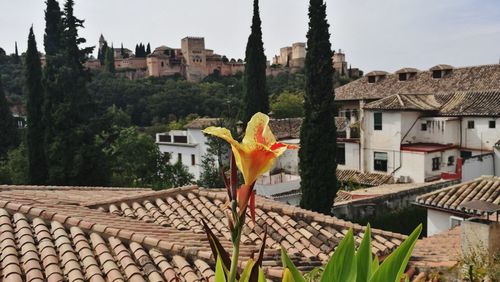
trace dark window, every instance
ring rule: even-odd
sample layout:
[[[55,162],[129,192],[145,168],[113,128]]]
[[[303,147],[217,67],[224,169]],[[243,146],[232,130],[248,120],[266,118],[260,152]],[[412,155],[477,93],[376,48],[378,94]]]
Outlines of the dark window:
[[[442,73],[441,70],[434,70],[432,74],[432,77],[436,79],[440,78],[442,77]]]
[[[345,118],[348,120],[346,121],[350,121],[351,117],[351,111],[350,110],[346,110],[345,113]]]
[[[174,134],[174,143],[187,143],[187,136],[175,136]]]
[[[450,156],[448,157],[448,161],[447,165],[449,166],[453,166],[455,164],[455,160],[454,156]]]
[[[382,113],[380,112],[376,112],[378,113],[374,113],[374,130],[382,130]]]
[[[421,125],[421,129],[422,131],[426,131],[427,129],[427,123],[422,123]]]
[[[489,128],[496,128],[496,120],[490,120],[489,123]]]
[[[472,157],[472,152],[470,151],[461,151],[460,154],[461,158],[466,159]]]
[[[381,152],[374,152],[374,170],[376,171],[380,171],[387,172],[387,153]]]
[[[435,171],[440,169],[440,157],[434,157],[436,158],[432,158],[432,170]]]
[[[407,79],[407,74],[405,73],[400,73],[399,76],[399,81],[406,81]]]
[[[159,137],[159,141],[162,142],[171,142],[171,136],[169,135],[160,135]]]
[[[191,154],[191,165],[194,166],[195,164],[195,155],[193,154]]]
[[[182,154],[180,153],[178,153],[178,160],[176,160],[180,163],[182,163]]]
[[[375,83],[376,79],[376,77],[374,76],[368,76],[368,83]]]
[[[345,165],[345,144],[337,144],[337,148],[336,153],[337,164]]]
[[[473,120],[469,120],[467,124],[467,128],[470,129],[474,129],[475,125],[474,121]]]
[[[164,62],[161,62],[161,67],[164,67]]]

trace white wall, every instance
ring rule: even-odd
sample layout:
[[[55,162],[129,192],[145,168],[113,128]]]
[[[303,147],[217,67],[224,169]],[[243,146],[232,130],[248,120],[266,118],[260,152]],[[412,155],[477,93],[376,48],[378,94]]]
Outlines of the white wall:
[[[425,154],[425,178],[430,178],[440,176],[442,172],[452,173],[456,171],[456,163],[457,159],[460,155],[458,149],[449,150],[438,152],[429,153]],[[440,169],[435,171],[432,170],[432,159],[439,156],[441,160]],[[448,166],[448,157],[453,155],[454,159],[454,163],[452,166]]]
[[[402,143],[429,143],[452,144],[459,145],[460,135],[460,119],[453,119],[437,117],[423,117],[418,119],[418,120],[404,139]],[[413,123],[416,119],[413,117],[404,119],[408,122],[410,121]],[[422,123],[427,124],[427,128],[424,132],[421,128]]]
[[[298,149],[289,149],[291,150],[286,150],[275,162],[272,168],[271,167],[271,171],[277,169],[282,169],[289,173],[297,175],[299,170],[298,165],[299,164]],[[301,144],[299,139],[287,139],[285,140],[281,140],[279,141],[288,144],[297,145]]]
[[[463,164],[462,171],[462,181],[466,181],[474,179],[479,177],[483,175],[494,175],[495,172],[493,167],[494,165],[494,155],[488,154],[480,158],[476,157],[466,159]]]
[[[400,176],[409,176],[412,182],[417,183],[421,183],[425,182],[425,170],[423,169],[425,166],[425,153],[421,152],[417,152],[403,151],[401,156],[402,160],[402,165],[400,169],[396,171],[395,176],[396,179],[399,179]]]
[[[495,174],[496,176],[500,176],[500,147],[499,149],[495,149],[494,156],[495,154],[494,162],[495,170]]]
[[[489,118],[475,117],[465,118],[465,116],[462,120],[462,147],[479,150],[492,150],[494,145],[500,138],[500,118],[496,118],[496,128],[489,128],[489,121],[495,118]],[[474,120],[475,125],[474,129],[468,129],[467,126],[469,120]]]
[[[360,150],[359,152],[360,144],[358,143],[347,143],[346,141],[345,146],[345,165],[343,165],[339,164],[338,167],[342,169],[354,169],[359,170],[360,168]]]
[[[451,214],[440,211],[433,210],[431,209],[427,209],[427,236],[431,236],[446,231],[450,229],[450,218]]]

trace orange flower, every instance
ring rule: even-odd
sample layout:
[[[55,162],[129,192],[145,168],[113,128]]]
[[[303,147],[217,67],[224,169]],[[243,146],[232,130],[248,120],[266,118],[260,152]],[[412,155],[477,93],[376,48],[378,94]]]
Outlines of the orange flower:
[[[288,149],[294,149],[298,148],[297,146],[289,145],[283,143],[277,142],[269,127],[269,116],[259,112],[253,116],[247,125],[246,132],[242,142],[240,143],[235,140],[228,129],[219,127],[208,127],[202,132],[216,136],[225,140],[231,145],[237,166],[243,175],[245,183],[239,190],[238,194],[240,209],[245,208],[253,188],[253,184],[260,175],[270,170],[276,158],[283,154]]]

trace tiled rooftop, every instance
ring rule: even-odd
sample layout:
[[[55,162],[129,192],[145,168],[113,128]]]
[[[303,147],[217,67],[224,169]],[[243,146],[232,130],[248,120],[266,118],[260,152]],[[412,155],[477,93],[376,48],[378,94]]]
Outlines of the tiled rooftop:
[[[438,270],[446,270],[454,266],[458,261],[460,253],[460,227],[458,226],[448,231],[425,238],[418,240],[416,244],[410,260],[410,266],[419,268],[421,271],[425,272],[431,270],[433,271]]]
[[[456,212],[467,213],[471,212],[460,206],[462,204],[475,200],[479,200],[498,205],[500,204],[500,177],[490,176],[482,176],[482,177],[466,182],[446,188],[445,188],[417,197],[416,202],[418,204],[430,208],[444,209]]]
[[[351,182],[369,186],[378,186],[384,184],[390,184],[395,183],[394,178],[390,175],[378,173],[372,173],[362,172],[358,170],[348,169],[337,169],[337,177],[338,181]]]
[[[214,259],[204,233],[200,227],[200,220],[205,219],[226,248],[230,249],[229,233],[223,209],[226,194],[217,190],[200,189],[194,186],[155,192],[147,189],[68,187],[0,186],[0,277],[5,281],[22,281],[32,277],[42,281],[60,281],[61,276],[73,281],[172,281],[176,275],[181,281],[213,281]],[[324,263],[351,226],[354,230],[358,244],[363,236],[363,227],[349,222],[258,197],[257,202],[255,226],[248,218],[248,227],[244,231],[241,256],[244,260],[257,252],[260,246],[263,226],[267,226],[268,236],[264,258],[265,271],[269,277],[279,277],[281,273],[279,250],[280,245],[284,246],[300,269],[306,270]],[[386,255],[401,243],[406,236],[374,229],[373,234],[373,252],[381,256]]]
[[[432,94],[395,94],[367,104],[364,108],[370,110],[399,111],[404,110],[433,112],[438,115],[443,116],[500,116],[500,90],[492,91],[474,91]]]
[[[368,74],[361,78],[345,85],[335,89],[335,100],[379,99],[397,94],[424,94],[447,93],[461,91],[483,91],[500,90],[500,64],[493,64],[491,65],[486,65],[456,68],[452,69],[451,73],[447,74],[442,78],[438,79],[433,78],[432,74],[432,70],[420,71],[405,81],[399,81],[399,74],[386,74],[384,78],[374,83],[368,83]],[[440,69],[448,67],[441,66]]]

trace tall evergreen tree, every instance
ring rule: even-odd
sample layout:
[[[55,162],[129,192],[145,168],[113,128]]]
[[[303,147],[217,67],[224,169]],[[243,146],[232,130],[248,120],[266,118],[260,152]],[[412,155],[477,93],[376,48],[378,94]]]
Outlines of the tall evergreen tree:
[[[149,41],[146,48],[146,55],[152,54],[151,53],[151,47]]]
[[[104,41],[104,43],[100,49],[99,48],[98,57],[99,61],[100,59],[101,66],[104,66],[105,62],[106,54],[108,49],[109,49],[106,41]]]
[[[17,41],[15,43],[15,49],[14,60],[16,64],[19,64],[20,63],[20,59],[18,50]]]
[[[324,213],[329,215],[337,191],[336,168],[336,130],[334,121],[335,109],[334,103],[332,55],[328,22],[326,16],[326,5],[323,0],[310,0],[309,11],[309,29],[307,35],[307,44],[308,48],[305,63],[306,88],[304,105],[305,115],[300,134],[301,145],[299,150],[302,197],[300,207]]]
[[[263,40],[262,42],[261,20],[259,14],[259,7],[258,0],[254,0],[253,7],[253,16],[250,36],[249,36],[246,48],[246,62],[244,76],[244,102],[242,112],[242,120],[245,125],[256,112],[262,112],[267,114],[269,111],[269,99],[266,87],[266,57],[264,53]]]
[[[14,119],[11,112],[0,80],[0,142],[0,160],[3,160],[7,156],[7,152],[11,149],[17,145],[18,138],[18,134]]]
[[[31,26],[28,39],[28,48],[26,54],[26,59],[25,63],[26,67],[26,84],[28,92],[27,107],[28,128],[27,133],[28,165],[28,175],[30,184],[45,184],[47,176],[47,165],[44,148],[44,130],[42,110],[43,109],[44,91],[42,85],[42,71],[39,53],[37,49],[35,36],[33,32],[33,28]]]
[[[114,49],[112,46],[111,48],[107,48],[106,55],[105,53],[104,68],[105,70],[111,73],[115,73],[115,64],[114,53]]]
[[[62,14],[60,9],[59,4],[56,0],[47,0],[46,3],[45,17],[46,25],[44,39],[44,44],[46,56],[52,56],[61,50],[62,46],[62,34],[63,30],[62,21]]]
[[[123,45],[123,43],[121,43],[120,52],[121,57],[124,58],[125,57],[125,53]]]

